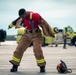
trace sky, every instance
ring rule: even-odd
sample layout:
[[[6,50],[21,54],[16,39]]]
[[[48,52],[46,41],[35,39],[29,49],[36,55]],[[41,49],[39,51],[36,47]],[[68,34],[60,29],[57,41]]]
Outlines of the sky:
[[[68,25],[72,26],[75,32],[76,32],[76,0],[0,0],[0,29],[3,29],[7,31],[7,35],[12,35],[17,34],[17,29],[13,28],[8,30],[8,25],[14,20],[18,17],[18,10],[22,8],[24,8],[28,11],[32,11],[38,13],[49,23],[51,27],[58,27],[60,29],[64,29],[62,28]]]

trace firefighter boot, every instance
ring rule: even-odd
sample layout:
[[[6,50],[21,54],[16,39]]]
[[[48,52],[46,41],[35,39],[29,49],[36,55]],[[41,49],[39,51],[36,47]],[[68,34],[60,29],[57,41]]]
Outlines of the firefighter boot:
[[[10,72],[17,72],[18,66],[14,65],[13,65],[11,70],[10,68]]]
[[[43,67],[40,67],[40,72],[43,73],[45,72],[45,66],[41,66]]]

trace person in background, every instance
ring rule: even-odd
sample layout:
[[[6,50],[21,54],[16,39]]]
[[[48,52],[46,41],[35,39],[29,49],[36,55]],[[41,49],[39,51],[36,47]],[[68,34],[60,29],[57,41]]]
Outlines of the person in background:
[[[55,37],[55,47],[58,47],[58,34],[56,34]]]
[[[67,41],[67,32],[66,34],[67,29],[66,27],[63,33],[63,41],[64,41],[63,45],[63,49],[66,49]]]
[[[64,36],[64,40],[63,38],[64,42],[63,45],[63,49],[66,49],[67,41],[67,34],[65,34]]]

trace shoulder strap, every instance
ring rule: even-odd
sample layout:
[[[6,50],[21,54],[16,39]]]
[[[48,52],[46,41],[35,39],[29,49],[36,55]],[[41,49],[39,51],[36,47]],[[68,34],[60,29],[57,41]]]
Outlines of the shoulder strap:
[[[32,14],[34,13],[30,13],[30,19],[32,19]]]
[[[33,30],[34,28],[34,23],[32,19],[32,14],[34,13],[30,13],[30,23],[32,27]]]

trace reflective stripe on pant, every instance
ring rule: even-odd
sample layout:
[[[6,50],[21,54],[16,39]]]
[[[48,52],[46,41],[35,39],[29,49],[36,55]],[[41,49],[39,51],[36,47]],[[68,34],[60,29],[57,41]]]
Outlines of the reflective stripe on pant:
[[[44,58],[43,59],[35,60],[37,61],[37,65],[41,67],[42,66],[46,65],[46,62]]]
[[[14,55],[12,58],[12,60],[14,60],[16,62],[20,62],[20,59],[15,57]]]
[[[24,34],[21,39],[15,51],[14,50],[13,59],[11,61],[13,64],[18,65],[19,65],[22,58],[23,54],[29,46],[31,43],[32,41],[33,43],[33,49],[35,57],[36,57],[38,67],[39,66],[43,66],[47,63],[44,61],[44,58],[43,53],[41,47],[43,42],[43,38],[41,34],[41,32],[37,33],[33,32],[35,33]],[[41,59],[42,62],[40,62]]]

